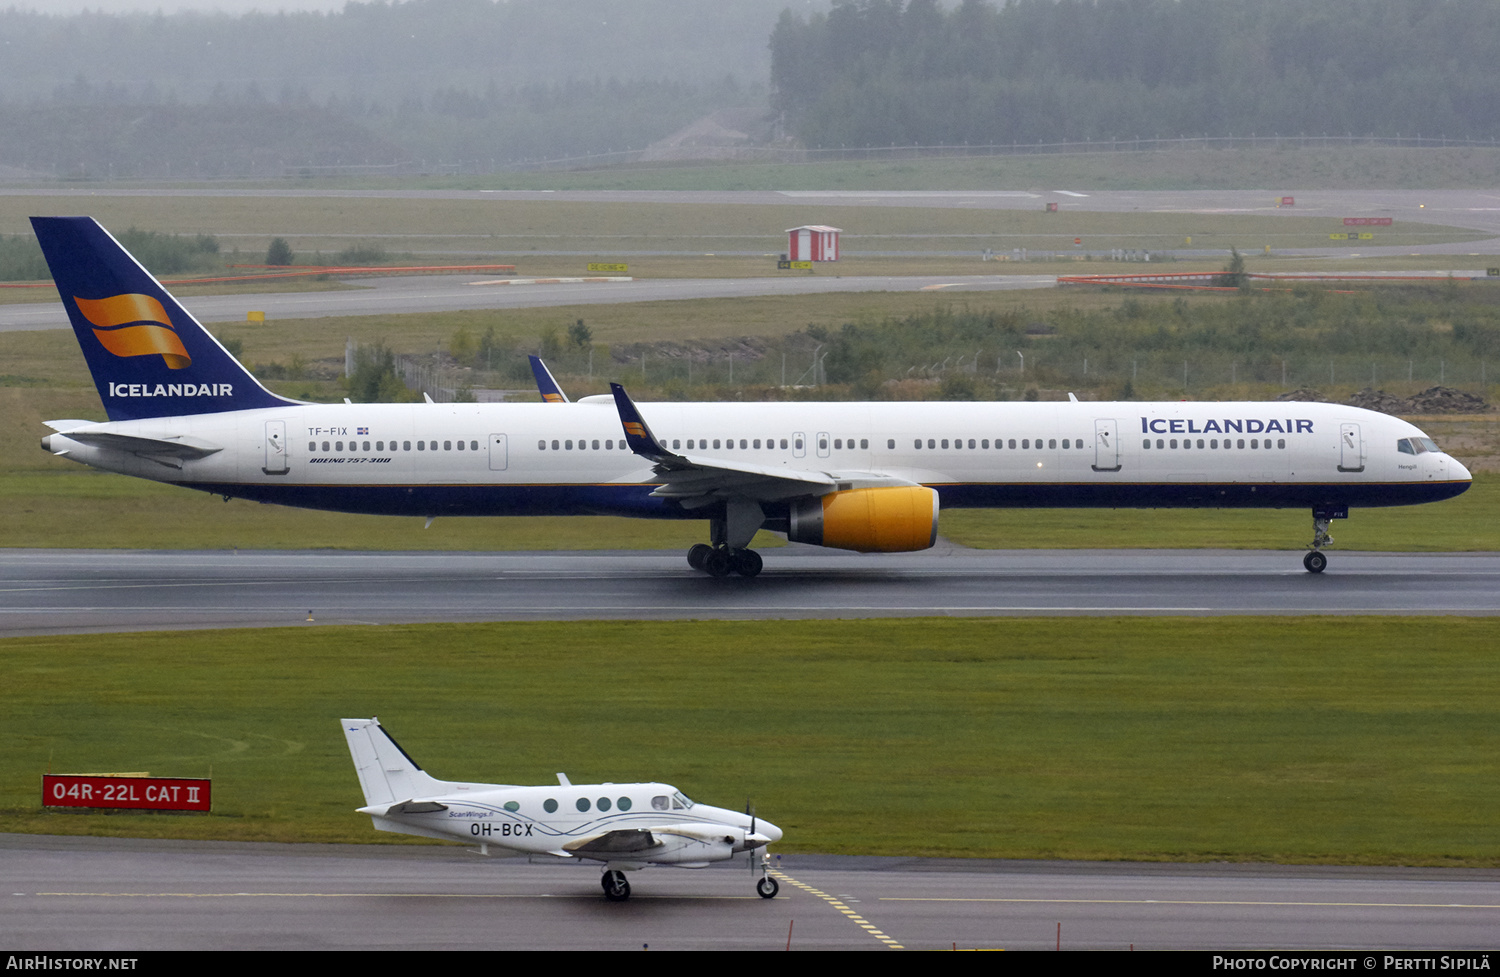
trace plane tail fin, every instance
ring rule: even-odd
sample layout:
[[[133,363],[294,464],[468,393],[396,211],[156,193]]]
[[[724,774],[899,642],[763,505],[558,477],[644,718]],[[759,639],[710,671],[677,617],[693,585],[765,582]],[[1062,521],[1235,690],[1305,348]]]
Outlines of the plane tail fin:
[[[446,793],[452,785],[429,776],[396,742],[384,729],[376,717],[367,719],[342,719],[342,725],[367,805],[383,804]]]
[[[266,390],[149,272],[99,224],[89,217],[32,217],[32,224],[110,420],[125,420],[296,405]]]
[[[535,355],[529,355],[529,362],[543,402],[552,403],[568,403],[569,400],[541,358]]]

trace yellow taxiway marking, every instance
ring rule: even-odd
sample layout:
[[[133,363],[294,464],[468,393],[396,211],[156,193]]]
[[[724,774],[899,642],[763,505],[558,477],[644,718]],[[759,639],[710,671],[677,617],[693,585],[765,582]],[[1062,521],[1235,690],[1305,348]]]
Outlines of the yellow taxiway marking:
[[[1359,902],[1285,901],[1219,900],[1123,899],[1006,898],[1002,897],[879,897],[879,901],[1007,903],[1056,904],[1232,906],[1261,907],[1305,907],[1350,908],[1500,909],[1500,905],[1451,903],[1441,904]]]
[[[780,881],[798,888],[826,902],[888,947],[894,949],[905,949],[902,945],[860,916],[858,912],[851,909],[838,898],[790,877],[780,870],[772,869],[768,873]]]

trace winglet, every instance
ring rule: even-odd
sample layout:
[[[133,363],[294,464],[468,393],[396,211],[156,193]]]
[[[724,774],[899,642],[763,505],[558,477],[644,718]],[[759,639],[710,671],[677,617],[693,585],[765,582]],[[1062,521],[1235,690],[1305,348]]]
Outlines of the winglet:
[[[528,357],[534,377],[543,401],[549,403],[569,403],[569,400],[558,384],[541,358],[530,354]]]
[[[614,397],[629,448],[636,454],[654,461],[661,461],[673,455],[656,439],[623,386],[617,383],[611,383],[610,387]]]

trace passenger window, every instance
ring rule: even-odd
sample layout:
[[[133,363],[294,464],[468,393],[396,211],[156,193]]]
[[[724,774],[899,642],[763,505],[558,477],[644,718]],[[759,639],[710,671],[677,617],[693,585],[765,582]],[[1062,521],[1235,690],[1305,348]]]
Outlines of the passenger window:
[[[1143,449],[1150,449],[1151,445],[1150,439],[1143,439]]]
[[[667,796],[663,795],[657,795],[652,797],[652,808],[656,810],[663,811],[669,810],[669,800]]]
[[[543,806],[544,810],[548,813],[555,813],[559,807],[557,800],[552,798],[549,798],[544,801]]]
[[[309,449],[308,447],[309,452],[316,452],[316,442],[309,442]]]
[[[1011,449],[1015,449],[1017,445],[1015,439],[1009,439],[1008,446]]]
[[[611,802],[609,798],[605,797],[599,797],[596,803],[597,808],[600,812],[611,810]]]
[[[740,439],[739,444],[740,449],[746,449],[748,443],[746,439]]]
[[[362,450],[366,451],[370,451],[370,442],[367,441],[363,442],[363,446]]]
[[[617,799],[617,808],[621,811],[629,811],[632,807],[632,800],[628,797],[622,796]]]
[[[611,439],[605,441],[605,450],[613,450],[614,446],[613,440]],[[674,442],[675,447],[676,442]]]
[[[417,450],[421,451],[425,450],[425,441],[417,441]]]
[[[800,438],[795,439],[795,450],[800,451],[804,450],[804,441]]]
[[[788,442],[787,439],[781,439],[780,444],[781,449],[785,450],[788,446]],[[798,445],[800,450],[801,443],[799,440]]]
[[[465,450],[465,443],[461,440],[457,442],[457,450]]]
[[[560,450],[560,442],[555,439],[551,441],[551,450]]]
[[[573,444],[572,440],[564,440],[564,446],[565,450],[573,450]]]
[[[1022,449],[1030,449],[1030,443],[1029,439],[1023,439],[1021,443]]]
[[[974,439],[969,439],[968,444],[968,448],[972,449],[976,447],[976,443]]]
[[[546,440],[539,440],[538,445],[539,450],[546,450]]]
[[[1049,439],[1048,445],[1049,449],[1056,449],[1057,445],[1056,439]]]
[[[860,439],[860,447],[862,451],[868,449],[868,439]]]
[[[1283,449],[1286,447],[1286,443],[1284,439],[1278,439],[1277,444],[1277,449]]]
[[[590,801],[586,798],[580,797],[576,802],[576,809],[580,812],[586,812],[590,810]]]
[[[753,439],[752,445],[754,449],[761,449],[761,439]]]
[[[888,450],[894,450],[896,445],[894,439],[888,439]]]
[[[478,450],[478,444],[477,440],[471,440],[470,445],[470,450]],[[596,445],[597,448],[597,442]]]
[[[376,452],[384,452],[384,441],[376,441]]]
[[[949,439],[942,439],[941,444],[942,449],[949,449]]]
[[[406,440],[403,444],[403,451],[411,451],[411,442]]]
[[[914,439],[914,447],[920,450],[922,447],[922,443],[921,439]]]
[[[513,813],[519,810],[519,803],[513,800],[511,801],[507,801],[503,806],[505,810]]]

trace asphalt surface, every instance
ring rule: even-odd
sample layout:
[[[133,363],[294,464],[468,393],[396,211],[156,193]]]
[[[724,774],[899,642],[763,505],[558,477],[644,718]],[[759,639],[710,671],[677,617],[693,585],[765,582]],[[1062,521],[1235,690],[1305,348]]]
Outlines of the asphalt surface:
[[[1108,864],[789,856],[777,859],[780,895],[767,901],[752,894],[753,876],[743,860],[698,871],[655,868],[631,874],[633,897],[625,904],[608,904],[599,893],[597,865],[481,857],[461,847],[293,845],[0,835],[0,942],[8,951],[83,950],[593,949],[934,950],[944,949],[1083,950],[1387,950],[1492,948],[1500,921],[1500,871]]]
[[[1296,551],[983,551],[948,547],[917,554],[862,555],[791,545],[762,551],[767,567],[759,577],[714,579],[692,570],[677,551],[498,553],[0,550],[0,636],[217,627],[269,627],[467,621],[633,619],[814,619],[919,616],[1330,614],[1500,614],[1500,554],[1383,554],[1330,551],[1329,569],[1318,577],[1305,572]]]

